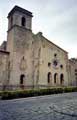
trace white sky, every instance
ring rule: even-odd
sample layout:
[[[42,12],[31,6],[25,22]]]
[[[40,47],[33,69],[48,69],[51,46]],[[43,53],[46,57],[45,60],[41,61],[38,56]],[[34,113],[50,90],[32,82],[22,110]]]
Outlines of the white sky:
[[[1,44],[3,40],[7,40],[7,28],[8,24],[7,17],[9,11],[16,5],[17,5],[32,12],[34,16],[33,18],[32,29],[34,33],[36,33],[40,31],[43,32],[43,35],[50,40],[65,50],[69,53],[69,57],[77,57],[77,0],[1,0],[0,3],[0,44]]]

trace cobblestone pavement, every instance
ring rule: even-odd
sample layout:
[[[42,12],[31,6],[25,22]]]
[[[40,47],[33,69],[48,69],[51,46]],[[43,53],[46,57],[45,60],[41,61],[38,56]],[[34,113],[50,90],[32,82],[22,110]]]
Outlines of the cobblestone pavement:
[[[77,94],[76,92],[74,93],[68,93],[53,95],[45,96],[30,98],[25,98],[13,100],[8,100],[4,101],[0,100],[0,120],[77,120]]]

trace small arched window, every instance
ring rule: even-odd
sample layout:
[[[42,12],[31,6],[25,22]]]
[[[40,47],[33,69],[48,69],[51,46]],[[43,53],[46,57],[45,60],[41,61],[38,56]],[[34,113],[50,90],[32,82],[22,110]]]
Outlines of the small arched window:
[[[54,56],[55,57],[58,55],[55,53]]]
[[[61,63],[60,68],[63,69],[63,65]]]
[[[54,75],[54,81],[55,85],[58,79],[58,74],[56,72]]]
[[[48,83],[52,82],[51,81],[51,72],[48,72]]]
[[[60,74],[60,82],[62,86],[64,83],[64,75],[62,74]]]
[[[26,21],[25,17],[22,17],[21,20],[21,25],[24,26],[25,26],[26,22]]]
[[[52,66],[51,65],[50,61],[49,63],[48,61],[48,67]]]

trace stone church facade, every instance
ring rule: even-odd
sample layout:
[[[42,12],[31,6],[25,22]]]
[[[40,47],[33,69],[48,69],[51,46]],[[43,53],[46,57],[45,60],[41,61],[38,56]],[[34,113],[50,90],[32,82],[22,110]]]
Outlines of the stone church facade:
[[[32,13],[24,9],[17,6],[16,6],[9,12],[8,17],[8,24],[7,41],[4,41],[0,48],[0,86],[6,86],[7,88],[9,87],[12,89],[21,89],[41,87],[43,88],[47,87],[56,86],[68,86],[69,84],[69,68],[68,66],[69,62],[68,57],[68,53],[64,50],[58,46],[51,42],[46,38],[45,38],[41,32],[40,32],[36,34],[32,33],[32,17],[33,17]]]

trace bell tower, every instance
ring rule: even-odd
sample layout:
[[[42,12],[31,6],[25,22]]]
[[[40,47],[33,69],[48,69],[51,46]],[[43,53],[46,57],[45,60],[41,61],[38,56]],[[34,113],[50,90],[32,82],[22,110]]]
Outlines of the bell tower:
[[[32,29],[32,17],[33,17],[31,12],[28,11],[20,7],[16,6],[9,12],[8,17],[8,31],[14,26],[16,25],[19,26],[23,27],[30,30]]]
[[[10,66],[10,84],[15,85],[30,84],[30,82],[32,82],[32,77],[33,73],[32,68],[33,70],[32,65],[33,67],[32,63],[32,59],[31,56],[33,55],[32,50],[33,45],[32,42],[34,40],[33,38],[33,34],[31,28],[32,30],[32,13],[24,9],[17,6],[16,6],[9,12],[8,17],[8,24],[7,41],[7,51],[10,52],[10,58],[9,56]],[[30,81],[28,81],[29,79]]]
[[[7,51],[11,52],[10,53],[16,50],[17,46],[20,48],[22,46],[23,49],[23,46],[21,45],[26,45],[25,46],[27,45],[26,41],[28,41],[27,37],[26,36],[27,33],[33,31],[31,30],[32,28],[32,17],[33,17],[32,13],[27,10],[24,9],[18,6],[15,6],[8,14],[8,27],[7,42]]]

